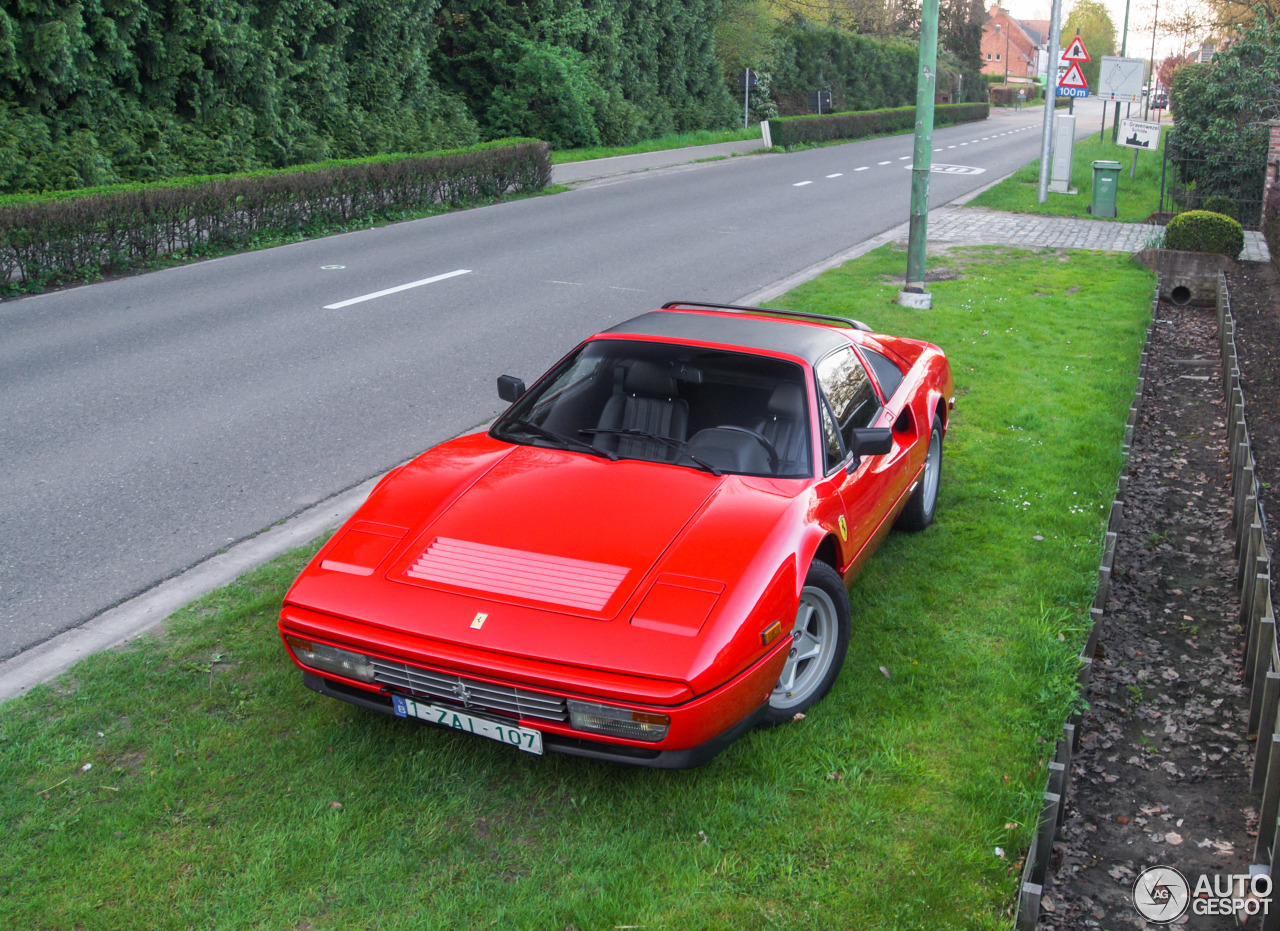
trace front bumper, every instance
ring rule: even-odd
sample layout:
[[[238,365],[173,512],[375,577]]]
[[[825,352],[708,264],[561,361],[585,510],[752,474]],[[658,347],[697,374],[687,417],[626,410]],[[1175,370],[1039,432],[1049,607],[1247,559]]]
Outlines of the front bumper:
[[[431,643],[308,611],[285,607],[279,627],[287,651],[304,674],[305,685],[318,693],[381,713],[393,714],[393,694],[540,732],[544,750],[660,768],[690,768],[704,763],[760,720],[786,658],[789,638],[783,638],[748,668],[711,691],[696,696],[687,683],[522,658],[451,644]],[[574,727],[567,706],[572,701],[600,703],[620,709],[666,716],[670,724],[663,739],[652,742]],[[301,662],[288,645],[291,636],[362,655],[369,661],[364,671],[373,678],[358,681],[344,672]]]
[[[767,707],[762,704],[749,715],[700,745],[681,750],[665,750],[556,733],[539,727],[542,722],[521,719],[521,725],[541,730],[544,749],[562,754],[661,769],[687,769],[703,765],[762,720]],[[391,696],[386,692],[372,692],[304,670],[303,685],[317,693],[387,715],[394,715]],[[417,719],[406,719],[427,726],[435,726]]]

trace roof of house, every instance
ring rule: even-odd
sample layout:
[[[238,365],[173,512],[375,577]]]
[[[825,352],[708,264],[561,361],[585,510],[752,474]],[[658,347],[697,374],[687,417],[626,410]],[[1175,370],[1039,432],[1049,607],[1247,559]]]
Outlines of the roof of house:
[[[1047,43],[1052,23],[1048,20],[1020,20],[1019,23],[1028,34],[1039,44],[1045,44]]]

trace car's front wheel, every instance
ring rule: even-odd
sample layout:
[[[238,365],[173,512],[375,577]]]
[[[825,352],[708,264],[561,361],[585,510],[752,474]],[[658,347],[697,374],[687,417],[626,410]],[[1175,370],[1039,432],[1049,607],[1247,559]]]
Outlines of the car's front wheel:
[[[844,662],[850,639],[850,606],[848,592],[839,574],[827,563],[815,560],[807,574],[791,636],[791,647],[780,678],[769,699],[765,719],[765,724],[775,724],[790,720],[825,696],[834,682]]]

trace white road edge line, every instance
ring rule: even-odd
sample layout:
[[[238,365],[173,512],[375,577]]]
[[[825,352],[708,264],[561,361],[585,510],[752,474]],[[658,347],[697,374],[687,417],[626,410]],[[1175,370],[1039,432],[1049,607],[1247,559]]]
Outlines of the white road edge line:
[[[459,269],[453,271],[364,295],[336,303],[324,306],[324,310],[338,310],[356,304],[425,285],[447,279],[471,273],[471,269]]]

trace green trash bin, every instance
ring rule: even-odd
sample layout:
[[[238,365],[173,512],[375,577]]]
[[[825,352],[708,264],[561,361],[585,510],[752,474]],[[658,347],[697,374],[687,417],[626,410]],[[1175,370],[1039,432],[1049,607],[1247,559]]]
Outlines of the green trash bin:
[[[1120,162],[1112,160],[1098,160],[1092,162],[1092,178],[1093,188],[1092,199],[1089,211],[1094,217],[1115,218],[1117,213],[1118,178],[1122,167]]]

